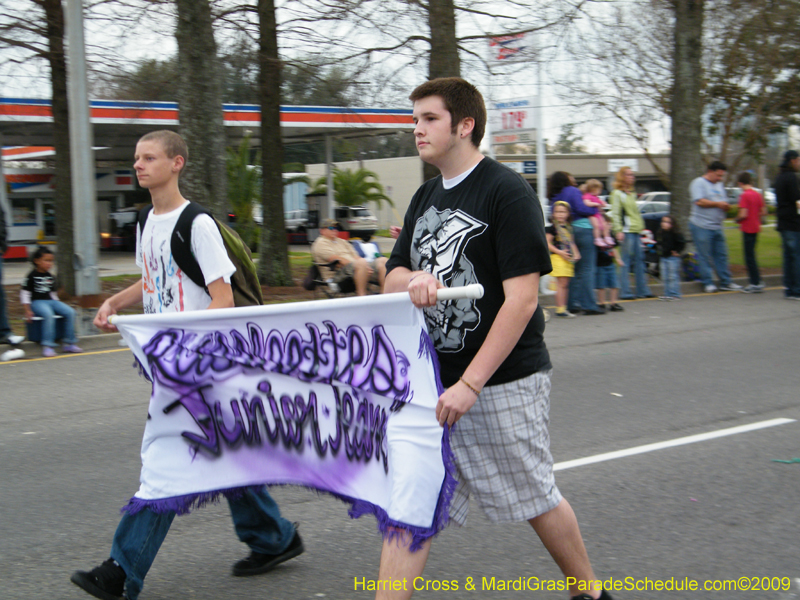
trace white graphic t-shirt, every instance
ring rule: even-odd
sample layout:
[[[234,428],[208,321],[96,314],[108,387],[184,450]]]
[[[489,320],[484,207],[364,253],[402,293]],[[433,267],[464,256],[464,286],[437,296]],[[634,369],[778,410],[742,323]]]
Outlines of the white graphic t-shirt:
[[[188,201],[180,207],[166,214],[149,214],[143,232],[137,231],[137,249],[136,264],[142,268],[144,314],[205,310],[210,304],[212,299],[206,291],[190,280],[174,262],[171,250],[171,236],[180,215],[189,203]],[[228,284],[236,268],[229,259],[217,226],[210,216],[201,213],[193,220],[191,234],[191,249],[202,271],[206,285],[222,277]]]

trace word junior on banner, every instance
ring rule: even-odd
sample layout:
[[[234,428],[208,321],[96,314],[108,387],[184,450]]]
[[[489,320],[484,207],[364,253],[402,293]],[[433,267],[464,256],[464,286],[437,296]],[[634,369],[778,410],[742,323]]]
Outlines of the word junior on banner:
[[[163,410],[166,415],[181,405],[187,410],[201,431],[202,436],[186,430],[181,435],[198,448],[219,457],[223,446],[234,450],[243,442],[251,447],[263,445],[258,421],[264,424],[267,439],[273,445],[279,441],[287,448],[301,449],[305,444],[303,433],[306,423],[310,423],[311,430],[310,437],[317,455],[323,457],[329,452],[335,457],[343,446],[349,460],[369,460],[374,456],[383,463],[384,470],[388,472],[386,440],[387,412],[367,398],[360,398],[357,392],[340,391],[337,386],[332,386],[336,405],[335,432],[323,440],[316,392],[310,390],[307,401],[301,394],[280,396],[280,405],[272,392],[272,386],[267,378],[258,383],[257,389],[265,398],[255,393],[251,396],[245,391],[241,391],[241,397],[229,400],[234,418],[233,426],[226,426],[218,400],[209,400],[203,388],[197,390],[204,401],[202,405],[186,402],[183,398],[174,402]],[[213,411],[206,410],[209,405],[214,407]],[[265,400],[269,409],[265,410]]]

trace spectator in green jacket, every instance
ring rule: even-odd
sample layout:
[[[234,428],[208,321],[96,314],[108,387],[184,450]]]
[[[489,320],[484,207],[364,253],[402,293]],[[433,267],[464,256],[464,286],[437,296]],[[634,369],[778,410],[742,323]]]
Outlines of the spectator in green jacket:
[[[654,297],[647,283],[642,245],[640,241],[640,234],[645,228],[645,224],[636,202],[637,198],[635,190],[635,175],[630,167],[622,167],[616,174],[613,191],[610,196],[610,203],[612,207],[612,230],[620,244],[623,263],[620,267],[620,298],[625,299]],[[631,292],[629,273],[632,265],[635,277],[635,294]]]

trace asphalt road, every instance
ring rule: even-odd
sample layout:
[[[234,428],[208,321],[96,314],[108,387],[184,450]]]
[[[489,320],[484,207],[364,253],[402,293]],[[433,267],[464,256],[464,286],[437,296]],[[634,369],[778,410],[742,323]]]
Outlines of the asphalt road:
[[[552,448],[558,464],[568,468],[566,461],[781,418],[798,421],[560,470],[555,480],[576,511],[597,575],[608,580],[698,580],[701,592],[617,591],[614,599],[721,598],[800,598],[800,548],[797,519],[800,464],[772,462],[800,457],[800,401],[798,394],[800,303],[785,301],[777,288],[760,296],[731,293],[689,297],[679,302],[640,301],[625,303],[626,312],[548,323],[546,337],[555,368],[551,415]],[[68,581],[72,570],[94,566],[107,557],[120,508],[138,487],[140,438],[146,414],[148,386],[132,366],[132,355],[110,337],[83,355],[0,364],[0,600],[89,598]],[[225,503],[177,519],[146,581],[142,599],[369,599],[373,594],[354,590],[354,580],[377,578],[380,539],[372,517],[350,520],[342,503],[300,488],[272,489],[287,518],[299,521],[307,552],[260,578],[231,578],[230,565],[247,553],[234,534]],[[491,525],[474,505],[467,527],[448,529],[435,540],[425,574],[430,583],[457,580],[459,591],[417,593],[416,598],[563,599],[566,593],[482,590],[483,580],[559,579],[559,572],[527,524]],[[704,592],[703,582],[758,577],[788,578],[789,591]],[[469,576],[477,590],[465,590]]]

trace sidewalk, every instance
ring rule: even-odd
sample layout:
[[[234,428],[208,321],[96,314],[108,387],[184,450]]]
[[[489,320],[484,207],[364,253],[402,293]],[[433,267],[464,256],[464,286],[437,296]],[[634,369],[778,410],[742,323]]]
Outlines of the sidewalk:
[[[141,269],[136,265],[134,252],[110,251],[101,251],[99,258],[99,278],[123,275],[136,275],[141,273]],[[26,260],[3,261],[3,285],[20,285],[32,268],[30,261]],[[387,254],[391,252],[395,242],[393,238],[377,237],[370,240],[375,242],[383,253]],[[303,252],[310,253],[310,245],[289,245],[289,252]]]
[[[136,266],[134,252],[105,251],[100,253],[99,262],[99,277],[104,277],[122,275],[135,275],[141,273],[141,269]],[[16,260],[3,262],[3,285],[20,285],[33,267],[29,260]]]
[[[127,346],[119,333],[80,336],[79,346],[86,352],[107,351]],[[684,296],[700,296],[706,298],[712,298],[721,294],[737,294],[741,292],[732,292],[704,293],[701,284],[697,281],[692,282],[682,282],[681,291]],[[26,341],[16,347],[22,349],[25,353],[24,359],[36,359],[41,358],[41,348],[38,343]],[[663,284],[650,284],[651,292],[657,297],[647,300],[619,300],[621,304],[646,301],[653,301],[658,302],[658,297],[663,291]],[[782,275],[767,275],[762,278],[768,288],[780,288],[782,284]],[[553,308],[555,296],[551,294],[546,295],[542,294],[539,299],[542,307]],[[117,265],[107,267],[109,271],[115,270],[114,274],[127,274],[125,271],[127,262],[120,260]],[[743,286],[748,284],[747,278],[736,278],[732,280]],[[6,351],[11,350],[11,346],[0,346],[0,358]],[[130,263],[136,266],[131,257]]]

